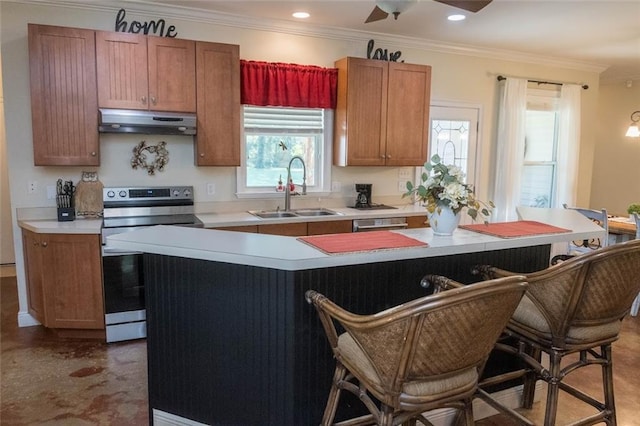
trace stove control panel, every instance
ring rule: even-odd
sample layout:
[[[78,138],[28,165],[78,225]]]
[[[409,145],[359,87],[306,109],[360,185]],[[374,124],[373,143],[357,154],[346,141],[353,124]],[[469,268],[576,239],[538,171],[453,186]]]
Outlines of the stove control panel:
[[[193,186],[166,186],[164,187],[107,187],[103,188],[103,201],[107,202],[114,201],[135,201],[152,200],[156,201],[171,200],[193,200]]]

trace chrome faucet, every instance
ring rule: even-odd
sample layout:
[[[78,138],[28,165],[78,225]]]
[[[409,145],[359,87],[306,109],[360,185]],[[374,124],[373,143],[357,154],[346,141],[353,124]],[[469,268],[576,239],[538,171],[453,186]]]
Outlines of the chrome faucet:
[[[287,176],[285,188],[285,206],[284,211],[290,211],[290,198],[291,196],[290,183],[292,179],[291,174],[291,165],[295,159],[299,159],[302,164],[303,168],[303,174],[302,193],[299,195],[306,195],[306,165],[302,157],[298,156],[293,156],[290,161],[287,168]]]

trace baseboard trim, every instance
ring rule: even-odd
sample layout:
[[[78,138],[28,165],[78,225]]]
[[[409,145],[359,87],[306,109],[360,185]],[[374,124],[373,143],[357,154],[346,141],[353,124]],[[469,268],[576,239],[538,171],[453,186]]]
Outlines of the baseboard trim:
[[[153,424],[156,426],[207,426],[204,424],[155,409],[153,409]],[[514,409],[520,407],[523,390],[523,386],[519,385],[511,388],[492,393],[491,396],[506,407]],[[435,426],[451,426],[455,418],[456,409],[441,409],[431,411],[424,416]],[[485,402],[476,398],[473,402],[474,419],[479,420],[499,413]],[[536,385],[534,402],[539,401],[543,383],[539,380]]]
[[[38,321],[27,312],[19,312],[18,315],[18,325],[19,327],[23,327],[36,326],[42,324]]]
[[[157,409],[152,409],[153,417],[153,425],[158,426],[206,426],[205,424],[175,415],[168,413],[162,411]]]

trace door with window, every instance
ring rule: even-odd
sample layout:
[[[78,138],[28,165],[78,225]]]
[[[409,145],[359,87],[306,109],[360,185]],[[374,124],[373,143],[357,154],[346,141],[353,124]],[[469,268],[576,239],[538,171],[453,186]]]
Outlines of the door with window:
[[[466,176],[466,183],[474,185],[477,180],[476,172],[478,136],[478,126],[479,108],[452,106],[442,106],[432,105],[430,111],[431,118],[430,125],[429,159],[436,154],[440,156],[441,162],[447,165],[452,164],[461,168]],[[462,215],[461,224],[472,220],[466,215]],[[423,168],[419,168],[420,174]]]

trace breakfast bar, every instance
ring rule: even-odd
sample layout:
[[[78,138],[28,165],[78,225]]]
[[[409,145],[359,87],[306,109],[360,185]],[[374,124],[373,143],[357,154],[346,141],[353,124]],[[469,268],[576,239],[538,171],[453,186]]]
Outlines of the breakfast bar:
[[[461,228],[450,237],[434,236],[430,228],[383,232],[395,236],[389,240],[411,243],[366,250],[348,248],[332,254],[298,238],[171,226],[158,226],[109,237],[110,243],[122,249],[144,252],[147,316],[148,380],[150,416],[157,423],[170,419],[216,425],[315,425],[320,421],[330,386],[334,362],[315,310],[304,301],[305,290],[314,289],[355,313],[368,314],[430,294],[418,284],[425,274],[441,274],[465,283],[478,281],[469,271],[476,264],[489,263],[511,270],[530,272],[548,267],[552,244],[604,236],[604,230],[573,210],[522,208],[518,213],[522,220],[557,228],[555,232],[503,237]],[[362,411],[361,402],[345,398],[338,410],[337,420]],[[352,234],[355,241],[366,234]]]

